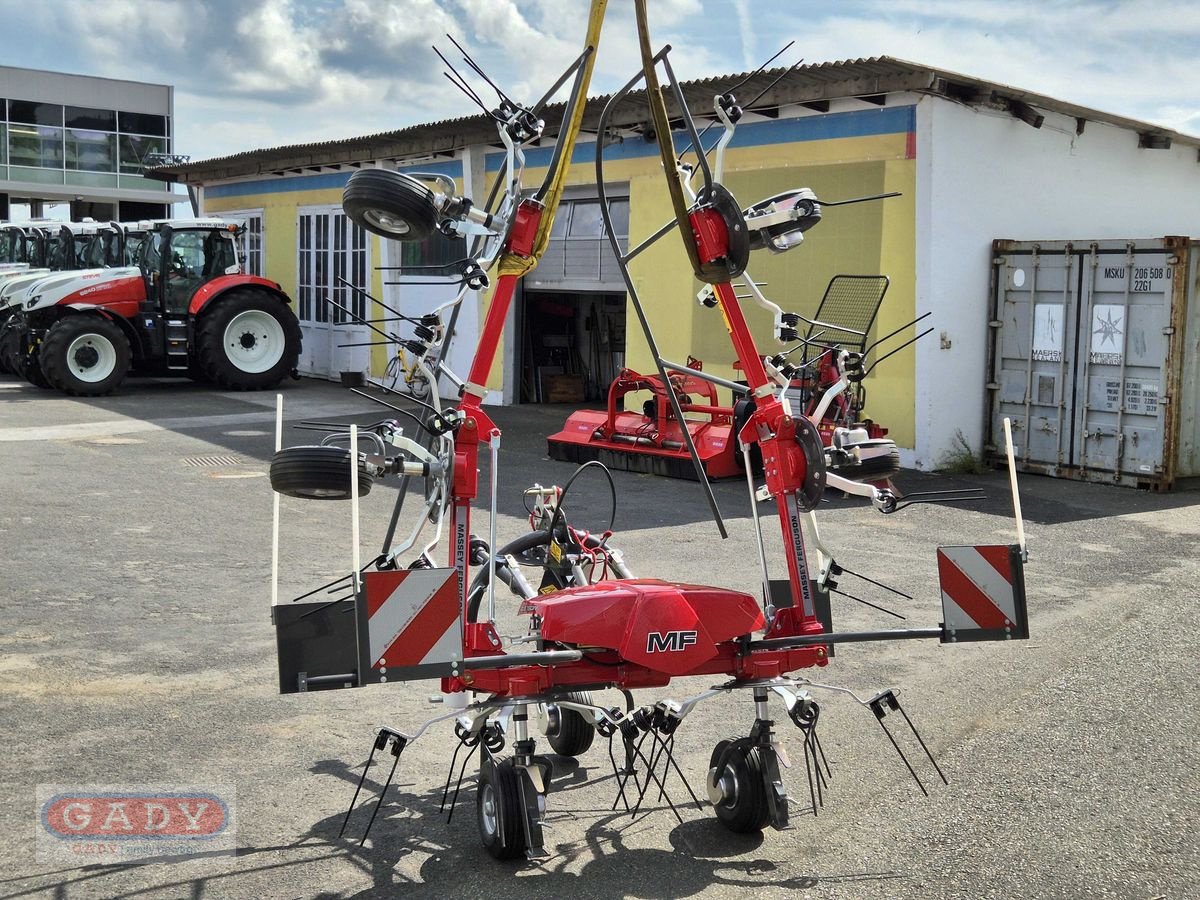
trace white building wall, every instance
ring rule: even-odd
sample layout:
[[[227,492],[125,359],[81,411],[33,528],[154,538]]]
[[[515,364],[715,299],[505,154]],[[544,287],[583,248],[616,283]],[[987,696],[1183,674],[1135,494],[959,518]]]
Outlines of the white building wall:
[[[934,333],[916,344],[916,449],[904,463],[930,469],[952,447],[958,430],[977,453],[984,436],[991,244],[993,239],[1054,240],[1122,239],[1200,234],[1200,166],[1195,145],[1178,145],[1166,150],[1139,149],[1137,133],[1088,120],[1083,135],[1076,135],[1076,119],[1048,112],[1039,130],[1004,112],[971,107],[927,96],[917,106],[917,311],[933,310]]]

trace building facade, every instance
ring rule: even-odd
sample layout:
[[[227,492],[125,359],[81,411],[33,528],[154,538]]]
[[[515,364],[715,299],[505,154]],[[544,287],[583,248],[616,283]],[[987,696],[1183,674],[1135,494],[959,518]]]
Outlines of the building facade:
[[[807,186],[825,201],[895,193],[897,197],[828,208],[800,247],[782,255],[754,254],[749,273],[783,309],[813,315],[833,275],[886,275],[891,280],[872,333],[882,337],[929,311],[933,333],[889,357],[866,380],[868,414],[891,429],[907,466],[932,467],[962,439],[977,450],[984,438],[993,239],[1114,238],[1200,232],[1198,139],[1005,86],[886,57],[802,68],[788,73],[748,110],[725,157],[725,183],[744,207],[787,189]],[[371,346],[367,331],[347,323],[339,305],[365,313],[371,302],[345,281],[409,315],[424,312],[454,293],[435,277],[398,274],[397,266],[447,261],[456,251],[435,242],[419,247],[377,240],[351,224],[340,210],[340,192],[353,171],[367,165],[445,174],[476,200],[485,197],[502,158],[487,120],[480,116],[346,141],[257,151],[161,170],[158,176],[183,182],[196,191],[205,213],[244,219],[258,248],[257,264],[296,297],[305,332],[305,372],[329,378],[349,369],[382,374],[392,348]],[[585,138],[577,146],[568,178],[569,190],[547,256],[524,281],[489,385],[496,403],[545,402],[557,374],[576,373],[574,399],[597,399],[620,366],[654,370],[601,230],[594,161],[598,144]],[[669,234],[638,255],[630,266],[665,357],[681,361],[692,355],[717,375],[737,377],[737,363],[718,313],[696,303],[697,288],[677,238]],[[618,238],[635,246],[673,217],[656,145],[636,96],[604,136],[605,180]],[[476,296],[464,303],[451,367],[463,373],[487,297]],[[711,120],[713,96],[743,75],[689,82],[683,90],[694,115]],[[538,185],[553,148],[550,141],[527,150],[526,184]],[[747,302],[747,314],[763,348],[772,346],[770,315]],[[589,102],[584,128],[593,132],[604,97]],[[754,81],[742,89],[750,97],[759,91]],[[781,73],[759,75],[764,85]]]
[[[173,88],[168,86],[0,66],[0,219],[42,217],[54,205],[69,207],[69,217],[77,220],[89,215],[98,220],[160,218],[177,198],[162,181],[145,177],[145,161],[172,152]]]

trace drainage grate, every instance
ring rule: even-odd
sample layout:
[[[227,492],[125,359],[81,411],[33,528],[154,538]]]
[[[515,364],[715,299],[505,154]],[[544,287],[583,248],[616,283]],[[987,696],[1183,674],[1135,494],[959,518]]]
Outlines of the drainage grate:
[[[183,462],[187,465],[194,467],[210,467],[231,466],[242,465],[242,460],[240,457],[228,455],[216,455],[212,456],[203,456],[184,458]]]

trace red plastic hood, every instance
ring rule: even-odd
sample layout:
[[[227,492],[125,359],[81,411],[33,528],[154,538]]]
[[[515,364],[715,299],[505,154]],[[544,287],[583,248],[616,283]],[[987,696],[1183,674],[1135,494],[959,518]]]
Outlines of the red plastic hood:
[[[762,628],[765,622],[758,601],[750,594],[723,588],[672,583],[654,579],[603,582],[569,589],[528,601],[542,619],[542,638],[560,643],[613,649],[630,662],[673,675],[684,675],[718,654],[717,644]]]

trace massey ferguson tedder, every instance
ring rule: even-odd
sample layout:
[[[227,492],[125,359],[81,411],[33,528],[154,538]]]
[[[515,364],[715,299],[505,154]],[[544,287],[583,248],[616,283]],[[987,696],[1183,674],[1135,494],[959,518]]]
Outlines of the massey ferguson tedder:
[[[272,387],[296,369],[301,339],[299,325],[286,294],[275,281],[242,273],[237,250],[237,226],[213,218],[140,223],[137,228],[140,245],[137,265],[79,271],[32,285],[14,308],[4,327],[17,343],[16,365],[32,381],[79,396],[99,396],[113,391],[130,372],[206,379],[225,389],[250,390]]]
[[[1019,507],[1017,544],[938,548],[943,621],[939,628],[837,631],[828,600],[843,576],[852,576],[817,532],[816,512],[826,487],[864,498],[885,515],[923,501],[964,499],[963,495],[908,495],[839,475],[840,456],[824,447],[817,424],[781,390],[794,379],[787,353],[761,353],[733,287],[756,246],[795,247],[812,220],[815,194],[799,188],[745,208],[722,183],[722,155],[742,114],[730,88],[714,97],[713,113],[724,126],[713,167],[699,150],[702,183],[691,197],[675,147],[659,71],[695,148],[701,145],[666,49],[651,51],[645,0],[635,2],[643,70],[609,98],[596,132],[606,134],[612,110],[642,81],[675,210],[673,220],[627,253],[617,246],[607,209],[604,143],[595,144],[601,212],[658,371],[659,384],[676,420],[682,420],[681,390],[709,377],[661,359],[628,263],[656,239],[680,240],[696,277],[712,288],[715,327],[727,327],[753,406],[737,429],[758,552],[756,562],[730,559],[729,588],[635,577],[606,529],[589,533],[568,520],[566,494],[583,473],[613,479],[601,463],[589,460],[560,488],[534,485],[525,492],[531,531],[501,547],[496,539],[502,434],[481,404],[517,282],[536,265],[549,237],[582,118],[605,2],[593,0],[584,51],[545,99],[527,108],[500,94],[492,116],[506,153],[492,197],[477,206],[443,178],[370,168],[351,176],[342,203],[356,223],[393,240],[420,240],[433,230],[477,238],[456,267],[461,291],[445,307],[417,318],[385,306],[392,320],[415,324],[418,336],[407,344],[431,385],[442,377],[459,388],[460,402],[446,409],[433,388],[417,413],[370,394],[397,417],[362,425],[304,423],[311,430],[328,432],[321,444],[282,448],[282,398],[270,477],[275,491],[300,499],[350,499],[349,571],[289,602],[278,602],[278,555],[273,561],[273,617],[277,632],[280,691],[287,693],[372,686],[384,693],[412,680],[439,678],[446,712],[414,729],[380,726],[343,825],[343,833],[377,754],[393,757],[362,839],[381,807],[405,749],[441,720],[454,724],[444,796],[452,811],[470,761],[477,753],[476,816],[483,846],[499,860],[545,857],[544,823],[555,763],[535,745],[539,726],[555,754],[581,756],[598,736],[606,741],[618,806],[635,816],[648,796],[677,809],[685,796],[735,833],[787,827],[792,805],[782,775],[788,764],[780,728],[797,727],[792,762],[805,770],[813,815],[823,802],[831,769],[818,738],[818,690],[855,698],[878,721],[923,792],[925,787],[900,747],[921,738],[888,728],[910,722],[891,688],[863,695],[800,674],[830,666],[835,644],[919,639],[953,642],[1028,638]],[[734,695],[750,701],[722,716],[730,725],[715,735],[700,800],[674,754],[674,736],[697,704]],[[530,193],[522,185],[523,147],[540,138],[545,103],[574,72],[574,85],[544,183]],[[491,284],[493,290],[469,374],[460,379],[443,364],[458,305]],[[384,545],[365,566],[359,556],[358,501],[386,476],[402,479]],[[471,511],[483,458],[488,460],[491,512],[488,538],[471,534]],[[499,631],[497,581],[516,596],[527,633],[507,640]],[[705,676],[704,689],[678,702],[661,696],[638,705],[632,690],[662,691],[675,677]],[[680,433],[724,537],[725,529],[687,429]],[[410,531],[399,530],[406,493],[423,495]],[[607,688],[624,691],[625,705],[605,706],[591,692]],[[395,340],[383,321],[362,321],[385,341]],[[762,476],[754,475],[750,453],[761,452]],[[768,543],[764,523],[773,521],[777,540]],[[790,329],[804,317],[781,312]],[[281,535],[276,495],[275,548]]]

